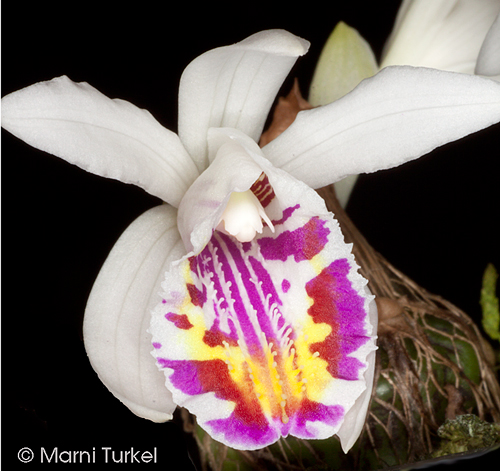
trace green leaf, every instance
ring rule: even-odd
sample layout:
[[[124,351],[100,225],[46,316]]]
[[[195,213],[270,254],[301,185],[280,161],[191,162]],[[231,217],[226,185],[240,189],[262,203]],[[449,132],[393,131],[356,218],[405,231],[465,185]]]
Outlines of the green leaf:
[[[308,100],[312,106],[326,105],[345,95],[358,85],[362,80],[375,74],[378,70],[377,62],[369,44],[362,38],[358,31],[342,22],[339,22],[331,34],[324,47],[315,70],[309,94]]]
[[[500,340],[500,319],[499,300],[496,295],[496,285],[498,277],[498,274],[495,268],[492,264],[488,264],[483,276],[483,282],[481,291],[480,302],[482,309],[483,316],[482,319],[482,324],[485,331],[490,338]]]

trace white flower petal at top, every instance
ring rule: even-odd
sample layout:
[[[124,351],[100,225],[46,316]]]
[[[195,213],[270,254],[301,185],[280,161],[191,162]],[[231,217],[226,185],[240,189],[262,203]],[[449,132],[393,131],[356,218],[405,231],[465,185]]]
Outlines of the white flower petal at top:
[[[66,77],[60,77],[49,81],[38,83],[8,95],[2,99],[2,127],[32,146],[60,157],[94,174],[134,184],[174,206],[178,206],[183,195],[198,175],[197,169],[181,143],[178,136],[158,123],[150,113],[122,100],[108,98],[87,83],[75,83]]]
[[[83,329],[85,346],[90,362],[104,384],[115,396],[137,415],[159,423],[170,419],[175,408],[170,392],[165,388],[164,375],[157,369],[151,356],[151,337],[147,332],[150,322],[150,313],[156,304],[161,282],[172,261],[184,256],[184,248],[176,226],[176,210],[166,204],[151,209],[134,221],[122,235],[113,248],[103,266],[94,284],[86,307]]]
[[[271,162],[314,188],[319,188],[353,174],[368,173],[396,166],[421,156],[446,143],[460,138],[498,122],[500,118],[500,83],[470,75],[447,72],[431,69],[404,66],[385,68],[375,76],[364,81],[350,93],[335,102],[320,108],[300,112],[292,125],[277,138],[263,148],[264,154]]]
[[[393,31],[386,44],[382,60],[381,67],[393,65],[409,65],[435,68],[443,70],[473,74],[478,54],[486,34],[500,9],[500,0],[405,0],[400,8]]]
[[[499,14],[489,31],[481,48],[477,62],[475,73],[479,75],[491,76],[491,77],[495,76],[495,79],[500,80],[500,14]]]
[[[207,132],[210,127],[231,127],[239,130],[257,141],[262,131],[266,118],[278,91],[297,58],[307,52],[310,43],[282,30],[269,30],[255,34],[236,44],[211,50],[193,60],[186,68],[181,78],[179,93],[179,135],[184,145],[201,170],[208,167]]]

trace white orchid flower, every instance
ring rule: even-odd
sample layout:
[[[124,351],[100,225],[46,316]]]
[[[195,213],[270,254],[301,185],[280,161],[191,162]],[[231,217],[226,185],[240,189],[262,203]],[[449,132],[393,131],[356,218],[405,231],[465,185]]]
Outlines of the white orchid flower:
[[[310,88],[309,101],[313,106],[325,105],[338,99],[352,90],[364,79],[373,75],[387,66],[402,65],[433,68],[453,72],[482,75],[500,81],[500,0],[404,0],[398,12],[393,29],[385,45],[380,64],[378,64],[371,47],[356,30],[341,22],[335,28],[324,47],[317,65]],[[342,205],[346,205],[358,175],[352,175],[336,184],[337,197]]]
[[[24,141],[97,174],[140,186],[166,203],[142,214],[120,237],[101,270],[89,298],[84,321],[85,346],[91,362],[105,386],[137,415],[159,422],[170,419],[177,404],[196,414],[198,423],[217,440],[237,449],[257,449],[288,435],[309,439],[339,435],[345,452],[354,444],[364,424],[373,382],[377,320],[376,307],[336,221],[314,190],[351,174],[392,167],[421,156],[436,147],[500,121],[500,84],[483,78],[421,68],[401,67],[387,68],[330,105],[299,113],[291,127],[261,149],[257,143],[276,93],[297,58],[307,52],[308,42],[280,29],[260,32],[234,45],[211,50],[194,60],[182,74],[179,96],[179,136],[162,127],[150,114],[125,101],[109,99],[86,83],[75,83],[64,77],[32,85],[2,99],[2,126]]]

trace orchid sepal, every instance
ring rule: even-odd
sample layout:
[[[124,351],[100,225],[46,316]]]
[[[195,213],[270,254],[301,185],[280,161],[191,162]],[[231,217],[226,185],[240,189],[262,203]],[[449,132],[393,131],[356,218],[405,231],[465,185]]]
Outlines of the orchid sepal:
[[[176,134],[163,127],[149,112],[123,100],[109,98],[85,82],[75,83],[65,75],[45,82],[40,82],[10,94],[2,98],[2,126],[17,137],[37,148],[57,156],[94,174],[137,185],[153,195],[177,207],[182,197],[199,173],[194,163]]]

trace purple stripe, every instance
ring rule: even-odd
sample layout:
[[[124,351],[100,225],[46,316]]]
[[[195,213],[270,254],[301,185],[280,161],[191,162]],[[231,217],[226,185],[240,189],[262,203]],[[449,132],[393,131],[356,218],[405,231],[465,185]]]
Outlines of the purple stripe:
[[[269,314],[264,305],[261,297],[255,285],[251,280],[252,276],[246,263],[242,256],[238,246],[233,241],[230,237],[223,234],[220,234],[231,256],[237,267],[237,269],[241,275],[244,288],[247,293],[253,308],[256,310],[256,315],[260,328],[265,334],[268,342],[277,339],[276,333],[273,328],[269,316]],[[263,287],[264,297],[267,293],[264,289],[265,282],[269,293],[270,284],[275,297],[280,306],[282,303],[278,296],[267,271],[261,266],[260,273],[256,272],[257,277],[259,281],[263,281]],[[245,315],[248,315],[245,308]],[[283,323],[282,318],[280,323]]]
[[[257,335],[249,318],[245,304],[242,299],[238,287],[238,283],[235,277],[225,253],[219,241],[217,236],[221,237],[223,234],[215,232],[211,240],[214,247],[218,249],[217,252],[218,261],[220,262],[225,281],[231,283],[230,290],[231,299],[233,300],[233,308],[244,336],[244,340],[250,354],[254,354],[261,350],[261,346],[258,335]],[[217,277],[215,272],[212,280]],[[240,272],[244,279],[246,275]]]
[[[259,261],[253,257],[249,257],[250,262],[254,271],[258,278],[262,283],[261,287],[264,295],[265,300],[270,295],[269,304],[271,306],[275,304],[282,307],[283,304],[276,290],[269,273]],[[283,316],[281,316],[278,321],[277,326],[278,330],[281,329],[285,321]],[[269,312],[267,315],[269,316]]]
[[[271,304],[275,303],[282,306],[282,302],[277,293],[269,273],[264,267],[257,259],[250,255],[249,260],[251,265],[260,282],[262,282],[262,288],[265,298],[269,295],[271,295]]]
[[[209,273],[213,273],[211,280],[214,284],[214,288],[216,292],[217,301],[223,300],[220,303],[220,308],[227,309],[229,306],[223,294],[224,292],[220,283],[219,277],[217,276],[215,268],[215,256],[210,250],[209,244],[208,243],[204,250],[196,257],[198,270],[200,271],[200,274]],[[216,309],[216,313],[218,313],[218,309]]]

